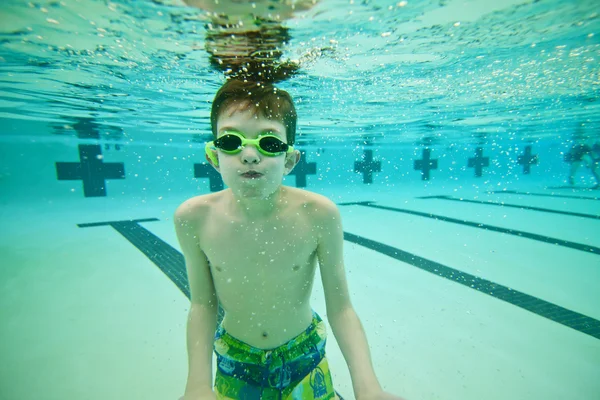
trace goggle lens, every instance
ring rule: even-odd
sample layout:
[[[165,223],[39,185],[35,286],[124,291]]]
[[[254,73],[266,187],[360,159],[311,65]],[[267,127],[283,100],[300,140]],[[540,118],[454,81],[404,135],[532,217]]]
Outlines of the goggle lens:
[[[283,142],[276,138],[272,137],[265,137],[260,140],[259,144],[262,149],[268,152],[275,153],[284,151],[288,148],[287,147]]]
[[[233,135],[224,135],[215,141],[215,145],[219,148],[223,150],[229,151],[233,151],[240,147],[242,143],[241,139],[237,136]]]

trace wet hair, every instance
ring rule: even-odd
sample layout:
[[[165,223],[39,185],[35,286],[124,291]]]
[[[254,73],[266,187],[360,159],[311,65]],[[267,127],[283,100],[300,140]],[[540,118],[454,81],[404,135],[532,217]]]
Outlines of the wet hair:
[[[214,21],[206,26],[205,48],[209,55],[210,64],[215,70],[223,72],[228,79],[245,79],[275,83],[285,80],[297,74],[300,68],[299,64],[291,60],[282,60],[283,50],[285,46],[290,40],[289,28],[281,26],[280,22],[269,20],[255,16],[248,26],[244,25],[248,30],[240,31],[241,22],[222,23],[223,19],[228,20],[227,15],[219,15],[219,21]]]
[[[287,143],[293,146],[295,139],[297,116],[291,96],[286,91],[276,88],[273,84],[253,81],[245,81],[234,79],[230,79],[221,87],[215,96],[212,104],[211,115],[211,127],[213,135],[216,138],[218,134],[217,129],[217,121],[224,111],[235,105],[237,111],[242,111],[253,110],[255,114],[268,119],[280,121],[285,126]]]

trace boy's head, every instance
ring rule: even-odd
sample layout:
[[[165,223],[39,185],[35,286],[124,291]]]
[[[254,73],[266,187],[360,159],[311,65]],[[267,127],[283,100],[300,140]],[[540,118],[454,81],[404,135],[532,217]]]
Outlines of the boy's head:
[[[239,111],[244,111],[249,110],[254,112],[257,116],[281,122],[285,127],[286,133],[287,144],[294,145],[295,140],[297,117],[296,111],[291,96],[285,91],[278,89],[271,84],[258,82],[236,80],[232,79],[227,81],[218,91],[212,103],[211,118],[211,127],[214,138],[218,138],[217,126],[218,120],[222,113],[234,107]]]
[[[236,197],[263,199],[267,198],[278,190],[285,175],[289,174],[300,159],[300,152],[293,148],[296,126],[296,113],[291,97],[287,92],[279,90],[268,84],[230,80],[216,94],[211,113],[211,128],[215,140],[206,144],[205,148],[207,161],[220,173],[225,184],[230,187]]]

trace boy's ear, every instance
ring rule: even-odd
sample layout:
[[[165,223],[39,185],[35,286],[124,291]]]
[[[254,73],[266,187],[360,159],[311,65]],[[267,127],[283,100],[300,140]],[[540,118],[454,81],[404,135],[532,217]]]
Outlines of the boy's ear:
[[[209,157],[208,154],[205,154],[205,158],[211,166],[212,165],[217,171],[219,170],[219,166],[218,159],[215,153],[215,157],[214,160]]]
[[[204,147],[205,158],[209,163],[211,165],[218,171],[219,162],[218,161],[218,156],[217,151],[215,147],[210,144],[214,142],[207,142]]]
[[[284,175],[288,175],[293,169],[297,164],[301,158],[301,154],[298,150],[294,150],[293,153],[289,154],[286,155],[285,168]]]

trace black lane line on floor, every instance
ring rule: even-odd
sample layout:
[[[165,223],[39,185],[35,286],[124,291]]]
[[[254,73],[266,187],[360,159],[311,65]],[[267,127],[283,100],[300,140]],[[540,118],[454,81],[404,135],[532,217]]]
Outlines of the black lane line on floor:
[[[160,220],[152,217],[147,219],[141,219],[122,221],[115,221],[95,223],[77,224],[80,228],[90,227],[111,226],[153,262],[178,288],[189,300],[190,298],[189,284],[187,278],[187,273],[185,265],[185,260],[182,254],[158,237],[143,227],[138,224],[141,222],[147,222],[158,221]],[[220,324],[225,313],[219,304],[218,317],[218,323]]]
[[[113,221],[100,223],[78,224],[79,227],[86,227],[111,226],[152,261],[179,289],[189,300],[190,297],[189,288],[183,255],[161,239],[143,227],[138,224],[142,222],[160,221],[155,218],[124,221]]]
[[[600,321],[566,309],[514,290],[451,268],[384,244],[352,234],[344,232],[344,239],[368,248],[437,275],[451,280],[533,312],[537,314],[596,338],[600,339]],[[143,227],[138,222],[159,221],[153,218],[140,220],[120,221],[86,224],[78,224],[79,227],[111,226],[144,254],[168,276],[189,300],[189,288],[183,255]],[[219,306],[219,324],[223,317],[223,311]]]
[[[600,321],[540,299],[464,272],[454,269],[385,244],[356,235],[344,232],[344,239],[418,268],[436,275],[453,281],[460,284],[534,313],[538,315],[596,338],[600,340]]]
[[[538,193],[524,192],[512,190],[501,190],[497,191],[490,191],[487,193],[500,194],[512,194],[543,197],[564,198],[574,199],[593,200],[600,200],[600,197],[594,197],[578,196],[570,195],[552,194]]]
[[[139,219],[123,221],[110,221],[95,223],[87,223],[77,224],[77,226],[81,228],[92,227],[104,226],[108,226],[114,223],[120,223],[129,222],[134,223],[159,221],[159,219],[153,218],[147,218],[145,219]]]
[[[582,191],[586,191],[586,192],[598,190],[597,188],[590,186],[591,187],[581,186],[574,186],[565,185],[561,186],[549,186],[545,188],[548,189],[561,190]]]
[[[438,196],[430,196],[416,197],[422,199],[438,199],[455,201],[462,202],[479,204],[492,206],[496,206],[516,208],[525,210],[529,210],[565,215],[574,216],[592,219],[600,219],[600,215],[587,214],[570,212],[550,209],[535,207],[512,204],[503,203],[499,203],[488,201],[471,200],[455,198],[450,196],[442,195]]]
[[[518,230],[499,227],[471,221],[457,219],[434,214],[392,207],[378,205],[368,202],[342,203],[337,203],[341,205],[358,205],[391,211],[429,218],[445,222],[458,224],[462,225],[516,236],[551,244],[574,249],[580,251],[600,255],[600,247],[593,246],[550,237]]]

